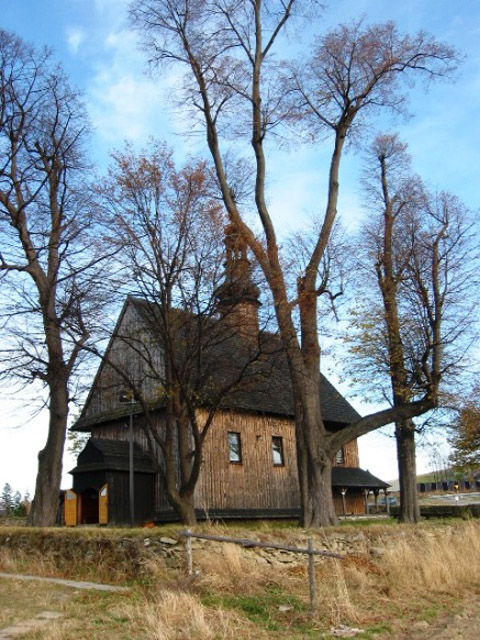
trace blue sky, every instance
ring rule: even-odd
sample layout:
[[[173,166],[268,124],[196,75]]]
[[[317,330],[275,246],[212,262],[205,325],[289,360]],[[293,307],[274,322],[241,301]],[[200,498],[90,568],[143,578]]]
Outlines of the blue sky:
[[[126,138],[141,146],[152,135],[166,139],[176,150],[179,157],[195,149],[180,136],[182,122],[167,99],[176,80],[173,74],[160,81],[144,75],[144,57],[137,47],[135,35],[129,31],[126,20],[127,0],[0,0],[1,26],[40,46],[48,45],[63,65],[72,82],[82,89],[94,127],[92,155],[101,172],[106,167],[110,150],[121,145]],[[480,206],[479,178],[480,156],[480,2],[476,0],[403,0],[397,3],[386,0],[336,0],[312,27],[319,30],[365,14],[367,21],[395,20],[402,31],[413,32],[422,29],[455,46],[466,58],[459,71],[456,82],[436,85],[426,93],[420,87],[411,91],[410,102],[411,118],[406,122],[397,122],[393,127],[409,145],[415,168],[432,186],[454,192],[475,212]],[[317,146],[271,153],[270,161],[274,174],[270,180],[270,198],[271,210],[280,228],[285,230],[294,228],[298,219],[321,208],[324,195],[318,188],[325,176],[326,152]],[[23,392],[17,400],[4,401],[0,426],[0,487],[6,480],[22,491],[27,487],[33,490],[36,465],[36,454],[43,444],[45,417],[41,417],[29,426],[14,431],[10,427],[24,421],[21,407],[28,399]],[[387,480],[396,476],[392,443],[380,434],[372,434],[365,439],[361,449],[362,465]],[[345,160],[341,175],[342,193],[339,210],[348,226],[354,226],[361,215],[357,185],[359,158],[350,152]],[[420,468],[427,466],[427,460],[420,457]],[[68,460],[65,468],[72,468]]]

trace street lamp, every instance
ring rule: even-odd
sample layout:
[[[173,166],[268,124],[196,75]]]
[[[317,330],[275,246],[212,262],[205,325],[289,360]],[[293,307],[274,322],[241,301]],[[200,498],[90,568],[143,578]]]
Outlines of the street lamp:
[[[343,514],[345,520],[346,518],[346,499],[345,497],[347,490],[346,488],[342,488],[341,491],[342,498]]]
[[[364,489],[365,503],[365,508],[366,514],[368,517],[369,513],[369,509],[368,498],[370,492],[371,491],[367,488]]]
[[[119,403],[130,403],[129,426],[129,494],[130,516],[130,523],[133,528],[134,524],[134,470],[133,447],[134,440],[133,435],[133,406],[136,399],[133,391],[121,391],[119,395]]]
[[[390,489],[386,488],[385,490],[386,508],[387,515],[390,516]]]

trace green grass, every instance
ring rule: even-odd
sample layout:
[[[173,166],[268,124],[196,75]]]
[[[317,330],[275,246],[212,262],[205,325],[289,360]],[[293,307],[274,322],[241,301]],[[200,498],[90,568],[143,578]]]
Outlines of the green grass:
[[[340,525],[342,527],[351,527],[353,528],[358,527],[363,528],[367,527],[368,528],[384,526],[390,526],[398,524],[397,520],[392,517],[388,518],[377,519],[373,518],[367,518],[355,519],[341,520]]]
[[[219,594],[209,593],[200,597],[201,602],[206,606],[235,610],[244,614],[247,618],[266,631],[280,632],[285,629],[285,623],[288,628],[296,632],[302,632],[308,630],[303,623],[303,619],[308,616],[309,610],[308,606],[297,597],[274,587],[266,589],[263,593],[256,593],[251,595]],[[280,606],[290,607],[288,611],[280,612]]]
[[[388,635],[392,632],[392,628],[390,624],[377,624],[368,627],[359,634],[355,636],[356,640],[374,640],[380,633],[384,638],[386,633],[388,637]]]
[[[419,619],[430,623],[434,622],[441,614],[445,613],[448,609],[447,605],[441,601],[435,601],[428,605],[423,608],[419,617]]]

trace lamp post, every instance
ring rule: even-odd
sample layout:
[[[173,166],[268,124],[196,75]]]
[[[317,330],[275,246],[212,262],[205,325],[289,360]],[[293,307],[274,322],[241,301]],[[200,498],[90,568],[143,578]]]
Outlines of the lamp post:
[[[345,520],[346,518],[346,494],[347,490],[346,488],[342,488],[341,491],[342,498],[343,514]]]
[[[369,492],[370,492],[368,488],[365,488],[364,490],[365,502],[365,508],[366,514],[368,517],[369,513],[369,507],[368,500]]]
[[[119,401],[122,403],[130,403],[129,424],[129,494],[130,516],[130,521],[131,527],[133,527],[135,518],[134,515],[134,471],[133,448],[134,439],[133,438],[133,405],[135,401],[135,397],[133,391],[122,391],[119,396]]]

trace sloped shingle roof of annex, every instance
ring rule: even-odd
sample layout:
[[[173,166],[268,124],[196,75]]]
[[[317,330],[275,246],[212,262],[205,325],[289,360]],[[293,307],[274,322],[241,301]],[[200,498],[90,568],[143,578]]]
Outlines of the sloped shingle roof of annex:
[[[260,332],[259,337],[263,350],[263,356],[250,367],[248,375],[236,389],[223,399],[220,406],[224,409],[253,412],[290,417],[294,417],[294,411],[292,385],[287,360],[278,336],[268,332]],[[244,339],[237,335],[230,335],[227,340],[221,340],[209,356],[213,359],[212,373],[221,387],[224,378],[235,374],[235,369],[243,366],[241,354],[246,352]],[[359,414],[321,373],[320,393],[324,420],[339,426],[352,423],[360,419]],[[88,426],[118,419],[128,415],[130,410],[130,406],[122,405],[113,413],[88,417],[82,416],[71,429],[88,432]],[[149,301],[129,297],[127,303],[133,304],[140,317],[148,324]],[[140,404],[132,408],[137,415],[140,411]],[[152,408],[162,408],[164,399]]]
[[[345,487],[354,488],[377,489],[385,489],[391,485],[372,475],[371,473],[360,468],[344,467],[332,467],[332,486],[340,488]]]
[[[117,471],[129,471],[129,442],[125,441],[91,438],[87,443],[83,451],[78,455],[78,465],[69,473],[104,470]],[[136,472],[155,473],[155,469],[150,456],[134,442],[134,468]]]

